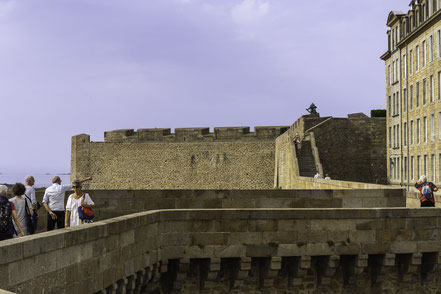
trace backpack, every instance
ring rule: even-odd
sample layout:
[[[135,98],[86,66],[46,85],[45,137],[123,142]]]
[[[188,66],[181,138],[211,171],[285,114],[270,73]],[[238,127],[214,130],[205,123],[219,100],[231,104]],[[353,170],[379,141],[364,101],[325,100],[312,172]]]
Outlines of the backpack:
[[[12,221],[12,207],[10,203],[8,202],[0,204],[0,233],[8,233],[11,231]]]
[[[425,199],[431,199],[433,196],[432,190],[431,189],[429,185],[430,184],[424,184],[421,191],[422,194]]]

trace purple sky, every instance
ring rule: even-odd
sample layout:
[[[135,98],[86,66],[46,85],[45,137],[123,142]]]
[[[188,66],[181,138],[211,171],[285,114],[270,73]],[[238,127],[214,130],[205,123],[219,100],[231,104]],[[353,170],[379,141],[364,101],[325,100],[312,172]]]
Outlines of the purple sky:
[[[322,116],[345,116],[349,113],[362,112],[369,114],[370,109],[385,108],[385,66],[379,58],[386,50],[386,19],[391,10],[408,10],[408,0],[339,0],[294,1],[290,0],[121,0],[0,0],[0,78],[1,116],[0,172],[68,172],[70,168],[70,144],[72,134],[89,133],[93,141],[102,141],[104,131],[122,128],[248,126],[291,125],[313,101]]]

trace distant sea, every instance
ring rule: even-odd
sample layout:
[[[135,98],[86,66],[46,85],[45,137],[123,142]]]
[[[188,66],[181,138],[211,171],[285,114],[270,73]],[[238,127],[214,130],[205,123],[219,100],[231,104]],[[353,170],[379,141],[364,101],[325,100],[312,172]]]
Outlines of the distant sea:
[[[59,175],[64,185],[70,183],[70,174],[66,173],[60,174],[50,174],[48,173],[44,174],[40,173],[36,173],[31,175],[35,178],[35,183],[34,187],[37,188],[45,187],[49,187],[53,183],[51,182],[53,175]],[[8,173],[0,173],[0,184],[5,184],[12,185],[16,183],[16,182],[25,183],[25,177],[30,174],[16,173]]]

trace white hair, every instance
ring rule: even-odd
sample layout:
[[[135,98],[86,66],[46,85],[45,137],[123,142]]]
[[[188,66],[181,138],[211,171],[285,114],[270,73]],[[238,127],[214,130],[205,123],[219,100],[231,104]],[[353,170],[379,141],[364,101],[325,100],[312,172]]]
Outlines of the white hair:
[[[30,180],[35,178],[31,175],[27,175],[29,176],[26,176],[25,181],[25,183],[29,183]]]
[[[6,185],[0,185],[0,196],[7,196],[8,188]]]
[[[423,182],[421,183],[427,182],[427,177],[424,175],[423,174],[420,178],[420,182]]]

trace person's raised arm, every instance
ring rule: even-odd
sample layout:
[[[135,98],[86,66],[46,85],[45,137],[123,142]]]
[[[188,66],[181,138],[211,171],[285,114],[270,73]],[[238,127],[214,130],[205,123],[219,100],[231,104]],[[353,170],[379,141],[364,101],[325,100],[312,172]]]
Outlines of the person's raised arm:
[[[90,177],[85,178],[79,181],[81,182],[81,183],[92,180],[92,179],[91,175]]]

